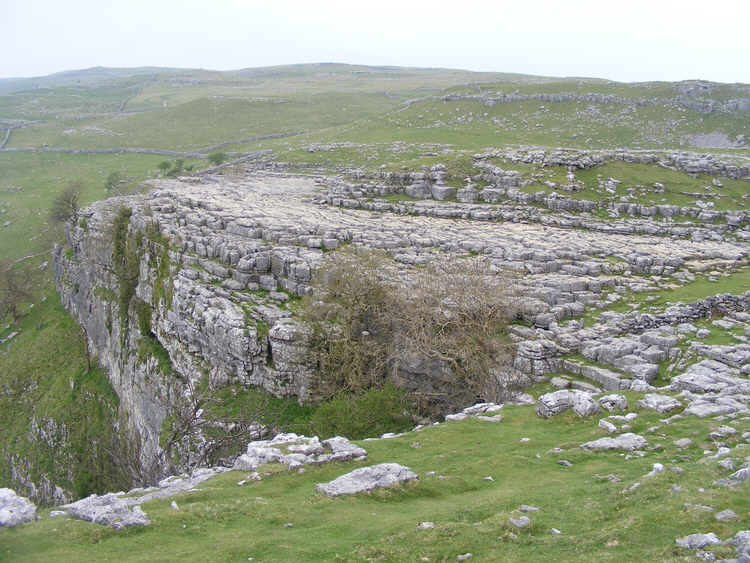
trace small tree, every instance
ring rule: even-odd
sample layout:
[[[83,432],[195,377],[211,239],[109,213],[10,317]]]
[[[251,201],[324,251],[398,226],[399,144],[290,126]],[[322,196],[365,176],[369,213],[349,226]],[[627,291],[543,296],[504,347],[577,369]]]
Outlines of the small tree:
[[[183,172],[184,159],[176,159],[174,164],[172,168],[167,175],[171,177],[175,177]]]
[[[238,406],[231,416],[222,415],[222,404],[229,400],[225,395],[225,391],[237,391],[230,388],[216,389],[205,380],[199,382],[183,381],[181,386],[168,390],[161,399],[168,413],[168,417],[164,424],[160,444],[163,454],[164,465],[171,474],[186,468],[191,471],[199,467],[231,464],[234,458],[244,450],[249,441],[261,438],[268,430],[267,425],[277,428],[277,422],[284,417],[284,407],[277,404],[266,394],[258,394],[255,399]]]
[[[172,166],[170,162],[165,160],[166,161],[159,162],[158,167],[162,174],[163,175],[167,174],[171,167]]]
[[[108,192],[114,189],[123,182],[121,174],[116,171],[112,171],[108,176],[105,183],[105,187]]]
[[[0,263],[0,321],[9,315],[14,323],[18,321],[23,315],[20,308],[22,304],[31,300],[32,296],[30,289],[31,287],[31,282],[29,270],[15,267],[10,263]]]
[[[505,331],[507,325],[515,316],[519,306],[510,278],[493,270],[488,262],[478,257],[436,264],[402,273],[386,254],[360,249],[348,249],[329,254],[317,276],[318,287],[314,296],[305,298],[303,313],[310,329],[310,359],[320,377],[319,394],[330,397],[342,392],[361,394],[372,388],[382,387],[388,381],[409,391],[422,412],[455,408],[477,398],[496,401],[512,393],[522,380],[511,368],[514,348]]]
[[[78,215],[80,208],[80,202],[81,182],[71,182],[53,201],[50,213],[50,217],[53,222],[58,223],[63,223],[69,220],[77,220]]]
[[[210,154],[208,156],[209,161],[213,164],[218,166],[222,163],[227,159],[227,155],[223,152],[218,151]]]

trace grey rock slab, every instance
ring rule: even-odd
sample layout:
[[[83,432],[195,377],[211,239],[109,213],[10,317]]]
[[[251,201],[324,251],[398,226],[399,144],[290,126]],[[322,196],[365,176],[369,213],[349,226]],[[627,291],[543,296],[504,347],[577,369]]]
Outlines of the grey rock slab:
[[[338,436],[325,440],[321,442],[317,437],[308,437],[291,433],[282,433],[269,440],[254,441],[249,443],[245,453],[237,458],[232,469],[247,471],[255,470],[260,466],[267,463],[280,463],[286,465],[290,468],[297,468],[303,465],[318,465],[330,462],[356,460],[364,459],[367,453],[364,449],[352,443],[346,438]]]
[[[112,527],[118,529],[133,526],[145,526],[150,525],[150,520],[137,504],[131,509],[127,501],[118,497],[122,495],[110,493],[102,496],[92,495],[78,501],[59,507],[71,516],[78,519]]]
[[[616,410],[621,411],[627,410],[628,406],[628,402],[625,396],[618,394],[609,394],[598,398],[599,405],[604,409],[611,412]]]
[[[606,437],[596,440],[584,443],[580,447],[587,450],[619,450],[632,451],[642,449],[648,445],[647,440],[641,436],[633,433],[626,433],[615,437]]]
[[[315,488],[317,491],[333,497],[345,494],[354,494],[391,486],[395,484],[419,479],[417,475],[407,467],[394,463],[385,463],[372,466],[360,468],[339,477],[327,483],[318,483]]]
[[[508,523],[517,528],[523,528],[528,526],[532,523],[529,517],[523,516],[513,517],[509,518]]]
[[[605,390],[620,390],[629,388],[631,381],[629,378],[625,378],[620,374],[611,370],[595,366],[585,365],[581,367],[581,375],[602,385]]]
[[[652,467],[652,471],[643,476],[646,477],[652,477],[664,471],[664,465],[660,463],[654,463]]]
[[[744,530],[736,533],[734,537],[726,541],[730,544],[736,547],[746,546],[750,546],[750,530]]]
[[[572,403],[571,392],[568,390],[561,390],[541,395],[538,399],[536,413],[540,416],[547,418],[558,415],[571,407]]]
[[[717,429],[711,432],[709,435],[710,438],[715,440],[736,434],[738,430],[730,426],[722,426]]]
[[[734,519],[738,519],[739,517],[732,509],[727,509],[722,511],[715,514],[715,519],[718,521],[729,520]]]
[[[466,408],[461,411],[464,414],[470,415],[487,414],[492,414],[500,412],[504,406],[502,404],[490,403],[478,403],[474,405]]]
[[[737,409],[730,405],[724,404],[719,404],[711,402],[698,400],[691,403],[683,412],[683,414],[695,416],[701,418],[724,415],[737,412]]]
[[[431,194],[433,199],[441,201],[446,199],[455,198],[457,189],[454,187],[437,185],[433,185],[431,188]]]
[[[171,476],[161,480],[156,487],[152,487],[148,489],[134,489],[128,492],[128,497],[122,500],[129,506],[139,505],[148,501],[156,499],[169,498],[181,492],[192,490],[198,485],[218,474],[229,471],[229,468],[219,467],[201,468],[197,469],[190,475]]]
[[[590,383],[583,381],[579,381],[575,380],[577,381],[572,381],[570,387],[577,390],[583,391],[590,394],[596,394],[601,393],[602,389]]]
[[[503,418],[502,414],[495,414],[497,415],[488,416],[480,415],[476,416],[476,419],[479,420],[487,422],[492,422],[497,423],[502,422]]]
[[[673,390],[686,390],[699,393],[719,392],[729,387],[736,387],[750,391],[750,381],[733,375],[734,371],[726,365],[715,360],[704,360],[692,365],[683,373],[672,378],[670,386]]]
[[[739,481],[746,481],[750,480],[750,467],[745,467],[728,476],[732,479]]]
[[[727,458],[722,460],[717,463],[718,466],[727,471],[733,471],[735,468],[734,462],[731,458]]]
[[[561,377],[555,376],[550,379],[550,384],[554,387],[558,389],[566,389],[570,387],[571,383],[569,379]]]
[[[26,522],[32,521],[36,519],[36,506],[27,498],[19,496],[12,490],[8,488],[0,488],[0,527],[14,527]]]
[[[582,391],[565,389],[545,394],[539,397],[537,404],[536,411],[538,415],[547,418],[559,414],[572,407],[579,416],[584,417],[599,413],[601,409],[591,395]]]
[[[638,379],[634,379],[630,384],[629,388],[631,391],[644,392],[654,391],[656,389],[645,381]]]
[[[588,417],[600,413],[601,409],[596,401],[587,393],[575,393],[575,390],[570,392],[575,394],[573,396],[573,401],[572,408],[577,415],[581,417]]]
[[[693,511],[714,512],[715,510],[713,507],[704,505],[685,503],[683,506],[686,510]]]
[[[609,433],[611,434],[617,432],[617,428],[614,424],[610,422],[605,419],[601,419],[598,424],[598,427],[603,429]]]
[[[654,410],[660,413],[665,413],[683,406],[679,401],[672,397],[664,395],[649,393],[636,403],[639,408],[642,408]]]
[[[680,438],[682,439],[675,440],[672,444],[681,449],[687,448],[691,446],[692,444],[692,440],[688,438]]]
[[[686,536],[675,540],[675,541],[678,546],[690,549],[699,549],[707,546],[720,544],[721,540],[713,533],[703,534],[699,533]]]

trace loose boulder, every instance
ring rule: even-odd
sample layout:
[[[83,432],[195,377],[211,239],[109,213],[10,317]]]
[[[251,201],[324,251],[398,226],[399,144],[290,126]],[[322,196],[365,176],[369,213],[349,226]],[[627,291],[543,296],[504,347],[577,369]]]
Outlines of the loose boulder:
[[[637,402],[638,407],[657,411],[659,413],[665,413],[683,406],[679,401],[672,397],[664,395],[650,393],[643,396],[645,397]]]
[[[531,523],[531,519],[525,516],[518,517],[512,517],[508,519],[509,524],[517,528],[523,528],[529,526]]]
[[[536,413],[540,416],[547,418],[557,415],[572,407],[578,416],[585,417],[600,413],[601,409],[589,393],[577,390],[571,390],[565,389],[545,394],[540,396],[537,402]]]
[[[294,469],[306,464],[319,465],[325,463],[338,461],[361,460],[365,458],[367,453],[364,449],[352,443],[346,438],[338,436],[321,441],[316,437],[308,437],[290,433],[282,433],[269,440],[254,441],[249,443],[245,454],[238,457],[234,464],[233,469],[247,471],[253,471],[263,464],[272,463],[280,463]]]
[[[699,549],[711,545],[721,544],[721,540],[713,533],[709,533],[707,534],[692,534],[675,540],[678,546],[690,549]]]
[[[396,463],[385,463],[372,466],[360,468],[339,477],[327,483],[320,483],[315,486],[317,491],[333,497],[345,494],[354,494],[391,486],[395,484],[418,479],[418,475],[406,467]]]
[[[599,398],[598,402],[600,406],[610,412],[617,410],[618,411],[623,411],[627,410],[628,406],[627,398],[625,396],[618,394],[609,394]]]
[[[36,506],[27,498],[19,496],[12,490],[7,488],[0,488],[0,527],[14,527],[26,522],[32,521],[36,519]]]
[[[150,520],[147,514],[137,505],[130,509],[128,503],[119,497],[123,493],[117,494],[112,493],[100,496],[93,495],[72,503],[59,507],[72,517],[82,520],[104,525],[108,525],[117,530],[132,526],[145,526],[150,525]]]
[[[619,450],[632,451],[642,449],[648,445],[647,440],[641,436],[633,433],[626,433],[614,438],[610,437],[606,437],[585,443],[580,446],[582,449],[591,450]]]

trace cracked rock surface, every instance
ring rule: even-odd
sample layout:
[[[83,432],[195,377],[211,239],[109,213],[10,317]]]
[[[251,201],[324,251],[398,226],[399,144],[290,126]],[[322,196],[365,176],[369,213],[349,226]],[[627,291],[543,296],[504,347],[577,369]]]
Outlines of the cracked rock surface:
[[[317,436],[313,437],[300,436],[292,433],[282,433],[270,440],[250,442],[245,453],[238,457],[234,464],[233,469],[244,470],[254,470],[265,463],[279,463],[285,465],[291,470],[308,464],[313,465],[318,465],[331,462],[357,460],[364,460],[368,453],[362,448],[352,443],[347,439],[339,436],[320,441]]]
[[[36,513],[36,506],[26,498],[18,495],[12,490],[8,488],[0,488],[0,527],[5,527],[12,528],[24,523],[33,521],[37,518]]]
[[[354,494],[380,488],[390,487],[395,484],[418,479],[418,475],[406,467],[396,463],[385,463],[372,466],[360,468],[339,477],[330,482],[317,484],[315,490],[331,497],[347,494]]]

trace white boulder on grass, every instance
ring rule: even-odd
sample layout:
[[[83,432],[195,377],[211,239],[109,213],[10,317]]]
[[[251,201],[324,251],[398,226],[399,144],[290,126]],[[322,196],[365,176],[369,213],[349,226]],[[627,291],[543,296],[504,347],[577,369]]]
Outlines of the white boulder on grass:
[[[582,449],[591,450],[621,450],[632,451],[642,449],[648,445],[647,440],[641,436],[633,433],[625,433],[614,438],[610,437],[606,437],[585,443],[580,446]]]
[[[0,527],[14,527],[26,522],[32,521],[36,519],[36,506],[27,498],[17,495],[13,490],[6,488],[0,488]]]
[[[536,413],[540,416],[547,418],[558,415],[571,407],[579,417],[585,417],[600,413],[601,409],[598,403],[594,400],[590,394],[583,391],[563,389],[540,396],[537,402]]]
[[[315,486],[317,491],[333,497],[345,494],[354,494],[380,488],[390,487],[395,484],[418,479],[418,475],[406,467],[396,463],[384,463],[372,466],[360,468],[339,477],[327,483],[320,483]]]

